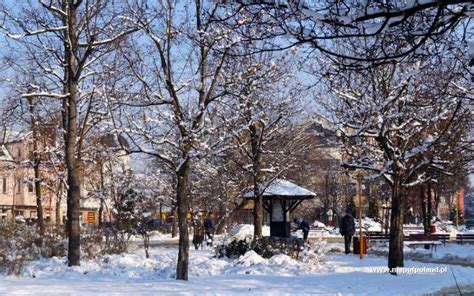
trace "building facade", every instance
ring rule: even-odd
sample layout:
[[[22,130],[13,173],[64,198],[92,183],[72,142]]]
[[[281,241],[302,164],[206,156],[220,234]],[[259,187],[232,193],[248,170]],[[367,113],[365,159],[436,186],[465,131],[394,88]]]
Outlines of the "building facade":
[[[33,221],[37,219],[37,200],[35,188],[34,168],[32,160],[33,156],[33,138],[31,132],[11,137],[6,137],[0,145],[0,221],[11,221],[20,220]],[[67,192],[64,182],[65,173],[62,164],[56,164],[46,153],[40,157],[41,200],[44,222],[49,223],[64,224],[66,220],[67,206],[66,196]],[[117,148],[113,160],[109,159],[103,166],[99,166],[93,161],[87,162],[84,167],[81,207],[81,224],[98,224],[101,200],[91,193],[95,187],[95,183],[102,176],[108,183],[110,179],[109,174],[111,170],[115,173],[119,172],[115,166],[130,169],[130,157]],[[48,140],[36,142],[39,151],[51,151],[57,146],[54,132],[43,131],[41,136]],[[106,211],[110,211],[110,207],[104,207],[103,216],[110,217]]]

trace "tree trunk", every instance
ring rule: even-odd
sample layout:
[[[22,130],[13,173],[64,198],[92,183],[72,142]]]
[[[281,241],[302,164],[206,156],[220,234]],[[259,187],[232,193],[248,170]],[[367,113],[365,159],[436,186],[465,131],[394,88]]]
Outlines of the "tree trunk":
[[[44,223],[42,201],[40,168],[41,158],[38,149],[38,138],[37,121],[34,114],[35,110],[32,98],[28,98],[30,118],[30,123],[32,131],[33,141],[33,153],[32,158],[34,173],[34,180],[36,200],[37,216],[37,221],[40,235],[43,236],[45,231],[45,227]]]
[[[428,183],[428,197],[427,195],[428,200],[427,217],[428,231],[427,233],[431,234],[431,230],[432,212],[432,200],[431,185],[432,184]]]
[[[99,227],[102,227],[103,223],[103,213],[104,209],[105,189],[104,170],[104,166],[103,161],[101,161],[100,165],[100,169],[101,187],[100,205],[99,208],[98,219]]]
[[[58,187],[59,186],[56,198],[56,205],[55,209],[56,221],[56,226],[59,227],[62,222],[61,212],[61,208],[62,190],[62,181],[59,181]]]
[[[420,185],[420,197],[421,201],[422,217],[423,224],[424,230],[424,234],[429,234],[430,229],[429,228],[428,218],[427,213],[427,206],[424,189],[423,185]]]
[[[254,240],[255,240],[262,237],[263,235],[263,229],[262,231],[263,223],[263,198],[262,194],[258,194],[254,201],[255,202],[254,209]],[[255,194],[259,191],[258,190],[254,190]]]
[[[189,156],[185,155],[185,159],[177,171],[177,205],[178,211],[179,233],[179,249],[177,266],[176,279],[181,280],[188,280],[188,270],[189,248],[189,240],[188,227],[186,217],[190,207],[189,200],[189,190],[188,192],[190,161]]]
[[[37,218],[40,235],[43,236],[45,232],[45,228],[43,215],[42,198],[41,186],[40,171],[40,163],[39,158],[37,161],[38,155],[34,156],[33,155],[34,168],[35,188],[36,200],[37,214]],[[35,151],[33,154],[37,154]],[[35,150],[36,152],[36,147]]]
[[[435,208],[436,212],[438,215],[439,218],[439,211],[440,199],[439,188],[439,184],[437,184],[436,183],[434,192],[435,204]]]
[[[65,92],[68,96],[64,100],[66,118],[62,121],[67,125],[64,127],[65,133],[65,158],[67,173],[67,182],[68,186],[67,195],[67,217],[68,247],[68,262],[69,266],[80,266],[80,223],[79,218],[80,214],[81,182],[81,172],[79,155],[76,151],[76,145],[78,141],[78,119],[77,104],[79,95],[78,92],[78,65],[75,54],[78,50],[77,38],[76,7],[73,0],[69,0],[67,6],[67,17],[66,21],[68,29],[68,37],[64,44],[64,53],[66,66],[65,69]]]
[[[67,228],[69,245],[68,243],[68,262],[69,266],[80,266],[80,223],[79,219],[80,213],[80,189],[81,185],[80,180],[80,173],[75,160],[70,158],[72,153],[74,159],[74,151],[70,151],[74,148],[68,148],[66,156],[67,161],[68,183],[69,187],[67,193]]]
[[[143,240],[145,253],[147,260],[149,257],[149,250],[150,240],[150,236],[146,230],[144,234],[143,232]]]
[[[255,124],[250,125],[251,148],[252,152],[253,180],[254,202],[254,240],[262,237],[263,235],[262,229],[264,220],[263,197],[263,192],[261,192],[260,187],[262,182],[261,163],[260,139],[260,135],[263,131],[259,133],[259,129]]]
[[[398,177],[395,177],[393,186],[392,191],[392,201],[390,223],[390,234],[389,249],[388,268],[390,269],[404,266],[403,248],[403,212],[404,196],[402,191],[402,187]]]

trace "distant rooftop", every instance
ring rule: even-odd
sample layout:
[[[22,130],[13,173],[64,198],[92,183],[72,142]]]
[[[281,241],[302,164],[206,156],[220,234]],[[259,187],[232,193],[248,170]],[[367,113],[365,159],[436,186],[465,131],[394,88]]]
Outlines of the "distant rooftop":
[[[4,145],[1,145],[0,148],[0,161],[13,161],[13,159],[12,157]]]
[[[309,124],[306,130],[307,133],[314,136],[317,139],[318,147],[329,147],[338,146],[340,142],[339,141],[336,131],[327,127],[321,123],[316,121],[310,124]]]

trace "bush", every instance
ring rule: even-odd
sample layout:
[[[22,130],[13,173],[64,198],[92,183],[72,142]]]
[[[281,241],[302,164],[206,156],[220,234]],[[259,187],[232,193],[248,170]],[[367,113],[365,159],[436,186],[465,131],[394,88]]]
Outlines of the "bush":
[[[94,225],[90,225],[81,232],[81,251],[83,258],[88,259],[107,254],[120,254],[127,251],[131,234],[117,228],[115,223],[109,223],[100,228]]]
[[[216,247],[216,253],[218,257],[237,258],[252,250],[264,258],[271,258],[274,254],[279,253],[275,248],[275,245],[271,237],[265,237],[254,241],[250,241],[245,239],[234,239],[229,243],[220,245]]]
[[[29,262],[42,258],[59,257],[67,256],[68,242],[65,236],[65,227],[59,227],[48,230],[42,237],[36,227],[24,224],[12,223],[0,224],[0,272],[7,274],[19,274],[23,266]],[[101,228],[92,225],[83,229],[81,235],[81,253],[83,258],[88,259],[107,254],[117,254],[122,253],[127,250],[130,234],[111,225]]]
[[[247,239],[241,239],[233,238],[230,242],[222,244],[216,247],[216,256],[219,257],[238,258],[249,251],[253,251],[264,258],[270,258],[275,255],[279,254],[283,254],[306,263],[310,263],[317,266],[325,260],[325,255],[328,250],[326,242],[321,240],[311,243],[304,243],[303,239],[293,237],[287,238],[281,238],[265,237],[255,241],[251,241]]]
[[[67,251],[67,244],[58,234],[50,232],[41,237],[36,227],[30,226],[23,224],[7,223],[0,225],[0,269],[7,274],[19,274],[23,266],[30,261],[36,260],[41,257],[64,256]]]
[[[242,255],[244,254],[251,249],[249,243],[245,240],[233,240],[228,244],[218,245],[216,248],[216,253],[219,258],[224,257],[233,258],[237,258]]]

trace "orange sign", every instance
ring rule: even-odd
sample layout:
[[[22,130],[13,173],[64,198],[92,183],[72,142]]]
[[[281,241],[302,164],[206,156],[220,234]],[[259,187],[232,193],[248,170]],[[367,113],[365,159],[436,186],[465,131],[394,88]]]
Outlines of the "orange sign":
[[[89,212],[88,211],[86,220],[88,224],[94,224],[95,222],[95,212]]]

